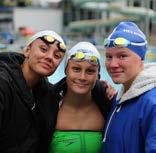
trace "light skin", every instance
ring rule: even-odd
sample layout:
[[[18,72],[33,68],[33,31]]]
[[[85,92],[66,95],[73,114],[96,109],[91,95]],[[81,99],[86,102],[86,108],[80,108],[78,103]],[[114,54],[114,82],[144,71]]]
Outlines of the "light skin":
[[[45,43],[41,40],[40,39],[36,39],[32,44],[28,46],[24,52],[24,56],[26,57],[23,64],[22,63],[22,68],[23,74],[26,80],[29,87],[32,88],[41,77],[48,76],[54,73],[56,69],[62,60],[64,55],[64,53],[58,49],[57,45],[55,43],[50,45]]]
[[[104,120],[102,115],[98,107],[93,99],[91,95],[91,91],[94,86],[96,81],[98,78],[98,66],[93,65],[87,62],[88,61],[77,62],[73,60],[69,60],[66,70],[67,80],[67,92],[64,97],[62,106],[61,107],[58,114],[57,123],[56,129],[63,130],[100,130],[102,129],[104,124]]]
[[[142,71],[144,67],[144,63],[138,55],[129,49],[127,48],[122,47],[122,48],[113,47],[111,48],[106,48],[106,52],[105,53],[106,57],[106,61],[105,62],[106,68],[110,76],[114,82],[115,83],[119,84],[123,84],[125,88],[125,92],[127,91],[138,74]]]
[[[22,67],[23,74],[29,87],[29,88],[33,88],[33,87],[38,81],[41,77],[45,77],[51,75],[55,72],[56,68],[58,67],[64,56],[64,53],[60,50],[58,48],[56,44],[56,43],[48,45],[48,44],[39,39],[37,39],[24,50],[24,56],[26,57],[21,67]],[[114,96],[115,90],[106,82],[103,84],[107,86],[107,93],[109,98],[111,98]]]
[[[79,96],[88,95],[90,98],[91,94],[91,91],[95,84],[95,82],[98,78],[98,70],[97,68],[98,66],[90,64],[86,61],[80,62],[75,62],[74,60],[70,60],[67,67],[66,71],[67,77],[68,91],[73,93],[81,95]]]

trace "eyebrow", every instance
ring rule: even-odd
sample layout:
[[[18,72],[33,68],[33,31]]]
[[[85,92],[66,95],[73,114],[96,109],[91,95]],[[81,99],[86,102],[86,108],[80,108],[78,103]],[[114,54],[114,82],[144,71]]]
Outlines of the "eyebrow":
[[[47,42],[39,38],[39,40],[41,40],[45,45],[46,43],[46,46],[50,47],[50,44]]]
[[[80,63],[84,61],[80,61],[72,59],[70,60],[75,62],[71,64],[73,65],[82,66],[83,67]],[[94,68],[98,67],[98,65],[90,64],[89,62],[87,63],[91,65],[88,66],[91,67],[96,67]]]

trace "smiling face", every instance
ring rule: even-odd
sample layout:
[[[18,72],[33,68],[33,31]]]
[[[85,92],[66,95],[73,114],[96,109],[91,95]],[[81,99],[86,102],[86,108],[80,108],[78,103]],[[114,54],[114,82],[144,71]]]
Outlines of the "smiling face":
[[[55,43],[53,44],[48,44],[44,42],[40,39],[36,39],[32,44],[28,46],[24,53],[25,57],[25,62],[24,62],[30,75],[33,75],[37,77],[48,76],[54,73],[56,69],[60,63],[63,58],[64,54],[62,51],[60,51]]]
[[[124,86],[129,87],[138,74],[142,71],[143,67],[143,62],[139,56],[132,51],[127,48],[118,48],[113,47],[111,48],[106,48],[106,59],[105,64],[108,72],[114,82],[115,83],[119,84],[123,84]]]
[[[98,70],[99,66],[97,65],[90,64],[89,62],[85,61],[78,62],[78,61],[73,60],[69,60],[66,70],[67,79],[67,83],[68,89],[69,91],[74,93],[83,95],[86,94],[91,94],[91,91],[94,86],[96,81],[98,78]]]

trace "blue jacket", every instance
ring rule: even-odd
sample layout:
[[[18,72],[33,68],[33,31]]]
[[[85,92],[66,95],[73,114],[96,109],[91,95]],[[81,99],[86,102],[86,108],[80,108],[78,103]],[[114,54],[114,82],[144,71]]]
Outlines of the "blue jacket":
[[[102,153],[156,153],[156,87],[156,64],[146,64],[144,69],[137,77],[132,84],[129,90],[125,93],[123,93],[123,88],[114,100],[112,104],[112,108],[107,122],[105,128],[103,143]]]

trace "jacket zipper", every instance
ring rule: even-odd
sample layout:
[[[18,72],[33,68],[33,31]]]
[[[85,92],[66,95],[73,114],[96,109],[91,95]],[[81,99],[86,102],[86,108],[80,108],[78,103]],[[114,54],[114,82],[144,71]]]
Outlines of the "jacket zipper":
[[[104,134],[103,142],[106,142],[106,139],[109,127],[113,117],[115,113],[115,112],[119,112],[121,108],[121,105],[117,105],[113,111],[110,117],[107,125],[106,124],[106,128]]]

